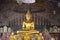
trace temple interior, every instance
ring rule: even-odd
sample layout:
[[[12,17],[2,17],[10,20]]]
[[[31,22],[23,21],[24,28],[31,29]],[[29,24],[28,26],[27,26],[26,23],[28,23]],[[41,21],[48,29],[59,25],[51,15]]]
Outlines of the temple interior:
[[[0,40],[60,40],[60,0],[0,0]]]

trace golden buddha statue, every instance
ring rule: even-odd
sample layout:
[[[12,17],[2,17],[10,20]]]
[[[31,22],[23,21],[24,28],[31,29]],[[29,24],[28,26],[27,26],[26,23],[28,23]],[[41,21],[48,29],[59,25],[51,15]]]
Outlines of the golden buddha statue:
[[[40,40],[44,40],[43,35],[42,37],[42,33],[41,32],[39,36]]]
[[[10,40],[15,40],[15,37],[13,31],[10,36]]]
[[[23,23],[23,27],[22,25],[24,31],[25,30],[33,30],[34,28],[34,23],[35,22],[31,21],[31,15],[28,9],[26,16],[26,19]]]
[[[24,30],[19,30],[17,31],[17,35],[20,35],[20,34],[24,37],[18,40],[24,39],[22,40],[31,40],[32,39],[38,40],[39,37],[40,39],[40,40],[44,40],[43,39],[42,35],[40,35],[38,30],[34,30],[34,23],[31,19],[31,15],[29,11],[29,9],[26,14],[26,19],[27,20],[23,21],[22,28]],[[33,39],[32,37],[34,34],[35,36]],[[21,36],[17,36],[19,37]],[[41,37],[42,38],[40,38],[40,37]]]

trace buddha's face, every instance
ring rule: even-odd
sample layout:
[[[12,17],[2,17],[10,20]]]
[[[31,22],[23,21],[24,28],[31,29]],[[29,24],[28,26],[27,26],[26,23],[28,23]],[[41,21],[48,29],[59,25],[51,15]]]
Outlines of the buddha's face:
[[[31,19],[31,16],[27,15],[29,16],[26,16],[26,19],[29,20]]]

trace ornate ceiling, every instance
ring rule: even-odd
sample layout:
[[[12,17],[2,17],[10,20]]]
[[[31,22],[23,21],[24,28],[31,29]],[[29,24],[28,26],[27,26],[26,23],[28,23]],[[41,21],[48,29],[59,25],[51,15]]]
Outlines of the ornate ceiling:
[[[54,24],[59,25],[60,25],[60,9],[57,5],[57,3],[60,1],[58,0],[59,1],[55,0],[39,0],[41,1],[36,0],[36,3],[28,5],[29,4],[23,4],[25,3],[19,4],[15,1],[17,0],[0,0],[0,25],[4,25],[9,23],[8,22],[18,17],[19,16],[17,15],[22,16],[19,14],[24,13],[22,14],[26,13],[27,10],[30,9],[32,14],[35,13],[35,14],[38,13],[38,17],[43,16],[44,17]],[[53,13],[54,9],[56,12],[56,14]],[[16,17],[15,18],[15,16],[16,16]]]

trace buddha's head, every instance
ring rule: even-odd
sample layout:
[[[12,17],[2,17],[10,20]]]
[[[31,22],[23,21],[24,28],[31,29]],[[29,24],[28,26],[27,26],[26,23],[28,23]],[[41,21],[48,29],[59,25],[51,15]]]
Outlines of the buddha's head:
[[[29,20],[31,19],[31,15],[29,11],[29,9],[26,14],[26,19]]]

